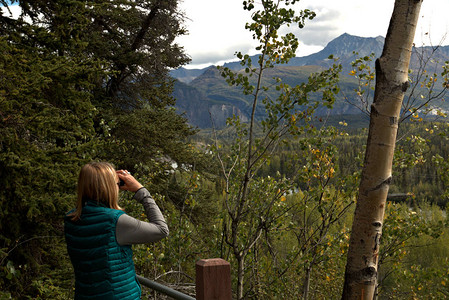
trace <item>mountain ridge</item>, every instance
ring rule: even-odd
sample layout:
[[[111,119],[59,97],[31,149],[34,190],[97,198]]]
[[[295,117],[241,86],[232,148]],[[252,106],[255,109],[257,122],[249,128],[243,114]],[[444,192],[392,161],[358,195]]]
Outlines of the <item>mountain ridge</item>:
[[[219,127],[224,126],[226,119],[234,114],[238,116],[244,121],[248,119],[251,111],[249,104],[250,100],[248,96],[244,96],[238,87],[229,86],[221,76],[216,66],[212,65],[202,69],[190,69],[180,68],[171,72],[172,77],[176,79],[173,97],[177,99],[176,106],[178,111],[185,114],[191,124],[200,128],[206,128],[214,126]],[[331,55],[338,58],[343,67],[341,78],[340,87],[344,94],[351,94],[353,89],[357,88],[357,82],[354,77],[347,75],[352,69],[351,63],[358,57],[368,56],[374,52],[374,58],[380,57],[385,39],[381,36],[369,38],[354,36],[346,33],[329,42],[321,51],[302,57],[292,58],[288,64],[277,66],[272,69],[268,70],[267,77],[276,76],[291,85],[307,80],[308,75],[321,69],[330,67],[334,63],[334,59],[327,59]],[[433,64],[428,69],[440,74],[442,68],[434,61],[449,61],[449,46],[433,47],[414,47],[410,68],[416,70],[425,62]],[[358,109],[344,101],[343,96],[339,95],[332,111],[326,110],[318,111],[319,114],[354,114],[361,113]],[[239,62],[228,62],[223,65],[235,71],[244,69]],[[259,107],[258,116],[264,115],[263,107]],[[367,63],[374,69],[374,59]],[[252,58],[257,59],[257,55]]]
[[[346,62],[349,58],[353,60],[356,56],[352,53],[357,48],[359,56],[364,56],[369,55],[374,51],[375,57],[379,57],[382,51],[385,38],[381,36],[368,38],[355,36],[345,33],[332,40],[321,50],[315,53],[305,56],[292,58],[286,66],[297,66],[314,65],[327,66],[331,63],[327,64],[323,63],[331,54]],[[204,68],[198,69],[197,68],[189,69],[182,67],[170,72],[173,77],[183,82],[188,83],[193,80],[214,65],[211,65]],[[238,61],[234,62],[227,62],[222,65],[236,71],[243,68]],[[257,55],[251,56],[254,62]]]

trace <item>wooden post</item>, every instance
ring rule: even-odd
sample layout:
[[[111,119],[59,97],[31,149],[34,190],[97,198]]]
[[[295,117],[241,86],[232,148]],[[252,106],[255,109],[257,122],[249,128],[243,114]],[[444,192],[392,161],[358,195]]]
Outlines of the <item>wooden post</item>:
[[[232,300],[231,283],[230,263],[220,258],[214,259],[202,259],[196,262],[196,300]]]

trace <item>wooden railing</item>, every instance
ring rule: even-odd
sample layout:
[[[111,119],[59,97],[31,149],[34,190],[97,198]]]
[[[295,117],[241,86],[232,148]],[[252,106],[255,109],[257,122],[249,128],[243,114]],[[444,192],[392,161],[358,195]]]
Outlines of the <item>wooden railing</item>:
[[[141,285],[145,286],[165,295],[169,296],[177,300],[208,300],[212,299],[217,300],[232,300],[230,265],[230,263],[224,260],[219,258],[217,259],[203,259],[196,262],[196,284],[195,288],[196,292],[196,299],[190,296],[156,282],[150,280],[141,276],[136,276]]]

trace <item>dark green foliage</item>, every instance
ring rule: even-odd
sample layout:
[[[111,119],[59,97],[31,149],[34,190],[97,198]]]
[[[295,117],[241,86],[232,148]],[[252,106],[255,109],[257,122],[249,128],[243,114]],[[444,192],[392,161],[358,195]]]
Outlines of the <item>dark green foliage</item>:
[[[81,164],[97,154],[102,142],[94,126],[93,119],[96,113],[91,103],[91,95],[85,91],[90,86],[90,82],[79,79],[95,75],[96,70],[94,62],[69,60],[63,57],[43,54],[37,49],[14,46],[4,38],[0,40],[2,52],[0,65],[3,79],[0,84],[1,96],[0,101],[0,150],[0,203],[2,208],[0,213],[1,247],[4,252],[1,257],[2,265],[11,262],[11,266],[17,269],[21,266],[23,274],[17,273],[9,280],[1,282],[1,286],[12,284],[8,289],[18,295],[29,285],[38,272],[41,264],[60,261],[59,257],[52,257],[62,252],[52,252],[56,247],[62,249],[61,217],[73,202],[77,173]],[[8,271],[4,269],[2,278],[8,278]],[[56,239],[57,243],[49,242]]]
[[[187,137],[193,133],[183,117],[175,113],[172,107],[176,101],[171,97],[173,83],[167,76],[169,70],[187,62],[188,58],[174,42],[175,37],[183,33],[182,16],[178,11],[176,1],[30,1],[20,1],[23,18],[13,19],[6,14],[0,17],[0,231],[0,290],[17,297],[67,297],[72,278],[63,238],[62,216],[74,206],[77,175],[81,166],[91,160],[107,160],[121,168],[152,175],[152,189],[163,192],[166,187],[174,161],[187,170],[202,159],[187,142]]]

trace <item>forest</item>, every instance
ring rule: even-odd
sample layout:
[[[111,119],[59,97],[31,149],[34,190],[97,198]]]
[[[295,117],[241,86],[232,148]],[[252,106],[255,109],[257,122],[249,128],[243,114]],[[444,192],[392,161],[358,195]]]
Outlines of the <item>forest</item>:
[[[243,72],[217,67],[225,82],[240,88],[242,93],[253,97],[253,112],[264,110],[262,117],[243,122],[237,117],[228,119],[226,128],[199,130],[189,125],[182,114],[177,113],[173,96],[174,79],[169,76],[169,71],[187,64],[190,56],[175,41],[176,37],[187,33],[178,0],[18,1],[0,1],[4,7],[20,4],[22,15],[14,19],[4,10],[0,20],[0,299],[72,299],[74,295],[74,275],[64,240],[63,217],[75,205],[77,176],[82,165],[91,161],[109,161],[117,168],[129,170],[148,188],[163,212],[170,229],[170,236],[158,243],[133,246],[136,273],[195,297],[195,261],[207,258],[223,258],[231,263],[233,299],[340,299],[344,284],[351,229],[362,173],[368,136],[368,122],[376,75],[369,64],[375,57],[361,57],[352,63],[350,75],[358,82],[357,88],[345,97],[360,107],[361,117],[316,115],[319,108],[331,108],[340,89],[338,84],[343,68],[336,57],[328,57],[333,66],[311,74],[304,82],[287,83],[278,78],[270,78],[270,85],[264,85],[264,71],[285,63],[295,55],[299,40],[291,33],[281,36],[281,27],[289,25],[303,27],[316,16],[312,10],[295,10],[295,1],[263,1],[263,6],[250,0],[242,3],[253,19],[246,27],[260,43],[258,61],[253,61],[246,53],[235,53],[243,68]],[[431,57],[422,57],[422,68],[409,71],[409,87],[402,106],[394,152],[393,172],[386,202],[376,277],[375,299],[449,299],[449,127],[446,112],[431,105],[443,99],[449,86],[449,62],[441,62],[441,73],[428,73],[424,67]],[[144,220],[143,210],[129,194],[121,193],[120,204],[128,214]],[[142,299],[165,299],[144,287]]]

